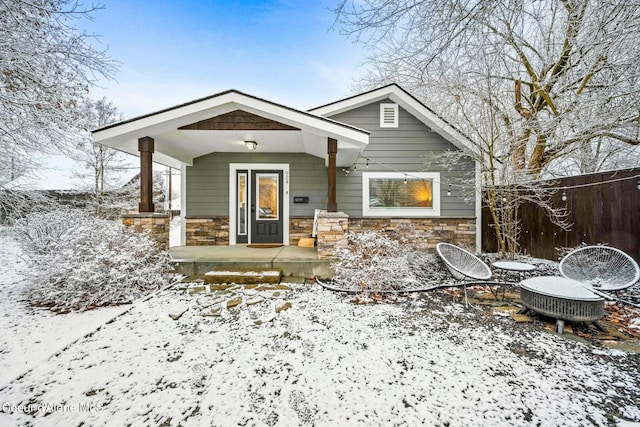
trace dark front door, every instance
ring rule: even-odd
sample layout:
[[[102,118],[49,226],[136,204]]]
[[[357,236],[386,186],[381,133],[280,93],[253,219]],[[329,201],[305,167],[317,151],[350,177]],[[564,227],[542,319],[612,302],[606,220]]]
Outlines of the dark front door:
[[[251,243],[283,243],[283,190],[282,192],[283,172],[280,170],[251,170],[250,227]]]

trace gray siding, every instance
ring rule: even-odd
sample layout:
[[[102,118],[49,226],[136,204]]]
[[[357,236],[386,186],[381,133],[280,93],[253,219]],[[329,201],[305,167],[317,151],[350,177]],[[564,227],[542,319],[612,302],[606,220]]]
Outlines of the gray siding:
[[[304,153],[213,153],[195,159],[192,167],[187,167],[186,181],[187,193],[186,216],[228,216],[229,208],[229,163],[285,163],[290,165],[290,216],[312,216],[315,209],[326,208],[327,196],[327,173],[324,160]],[[293,196],[309,196],[309,204],[293,204]]]
[[[463,174],[435,168],[427,164],[430,154],[458,149],[403,109],[399,107],[399,128],[379,128],[379,101],[335,116],[330,118],[371,131],[370,142],[358,162],[358,169],[345,176],[340,167],[337,172],[337,197],[338,209],[354,217],[362,216],[362,173],[365,169],[365,157],[372,160],[367,171],[391,171],[375,162],[403,172],[441,172],[441,217],[475,217],[475,208],[456,195],[460,193],[454,187],[452,196],[447,196],[448,182],[453,176]],[[327,173],[324,160],[304,153],[213,153],[195,159],[193,166],[187,168],[186,183],[187,191],[186,216],[227,216],[229,209],[229,163],[286,163],[290,165],[290,216],[312,216],[315,209],[325,209],[327,201]],[[293,196],[309,196],[309,204],[293,204]],[[464,168],[473,173],[474,163],[470,160]]]
[[[459,192],[453,187],[451,196],[447,196],[448,183],[453,176],[463,174],[463,169],[458,172],[450,172],[427,164],[430,155],[447,150],[458,150],[457,148],[401,107],[399,109],[399,128],[380,128],[380,103],[389,103],[394,101],[385,100],[329,117],[335,120],[371,131],[370,141],[357,164],[359,169],[351,172],[347,177],[339,169],[337,177],[337,197],[338,209],[352,216],[362,216],[362,172],[365,168],[365,158],[371,159],[367,171],[378,171],[389,172],[393,169],[403,172],[441,172],[441,217],[475,217],[475,206],[467,203],[461,198],[456,196]],[[475,166],[471,159],[463,168],[473,173]],[[389,166],[389,168],[376,164],[375,162]]]

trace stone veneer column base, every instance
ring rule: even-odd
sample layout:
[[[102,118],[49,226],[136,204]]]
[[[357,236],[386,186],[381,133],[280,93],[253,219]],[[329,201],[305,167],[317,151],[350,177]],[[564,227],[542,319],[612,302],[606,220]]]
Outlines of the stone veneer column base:
[[[349,217],[346,213],[340,212],[321,212],[318,217],[317,234],[317,253],[318,259],[332,259],[333,251],[336,245],[345,235],[349,230]]]
[[[151,213],[131,213],[129,214],[121,214],[121,220],[123,225],[137,232],[144,232],[149,231],[150,237],[158,242],[164,250],[169,248],[169,214]]]

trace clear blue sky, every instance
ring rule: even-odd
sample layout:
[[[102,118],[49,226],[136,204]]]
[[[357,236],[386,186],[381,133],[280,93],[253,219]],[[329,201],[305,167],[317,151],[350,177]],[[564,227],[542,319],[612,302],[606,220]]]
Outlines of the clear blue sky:
[[[103,88],[95,90],[92,96],[96,98],[104,96],[113,102],[127,118],[151,112],[232,88],[300,109],[307,109],[351,95],[350,84],[363,70],[359,66],[365,55],[364,48],[348,40],[332,27],[334,15],[330,9],[335,8],[339,0],[208,1],[180,0],[100,0],[104,8],[93,13],[94,20],[77,22],[78,26],[101,36],[95,47],[108,50],[108,55],[122,64],[115,81],[101,81]]]

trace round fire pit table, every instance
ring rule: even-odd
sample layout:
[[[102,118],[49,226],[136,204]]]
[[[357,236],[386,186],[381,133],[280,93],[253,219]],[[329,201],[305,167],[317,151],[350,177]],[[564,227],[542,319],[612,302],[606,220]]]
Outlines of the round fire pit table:
[[[591,291],[583,284],[575,280],[553,276],[541,276],[523,280],[520,285],[521,289],[521,299],[524,306],[529,309],[546,316],[556,319],[556,330],[561,335],[564,330],[564,321],[579,322],[593,322],[600,331],[607,331],[597,321],[604,316],[604,299]]]

